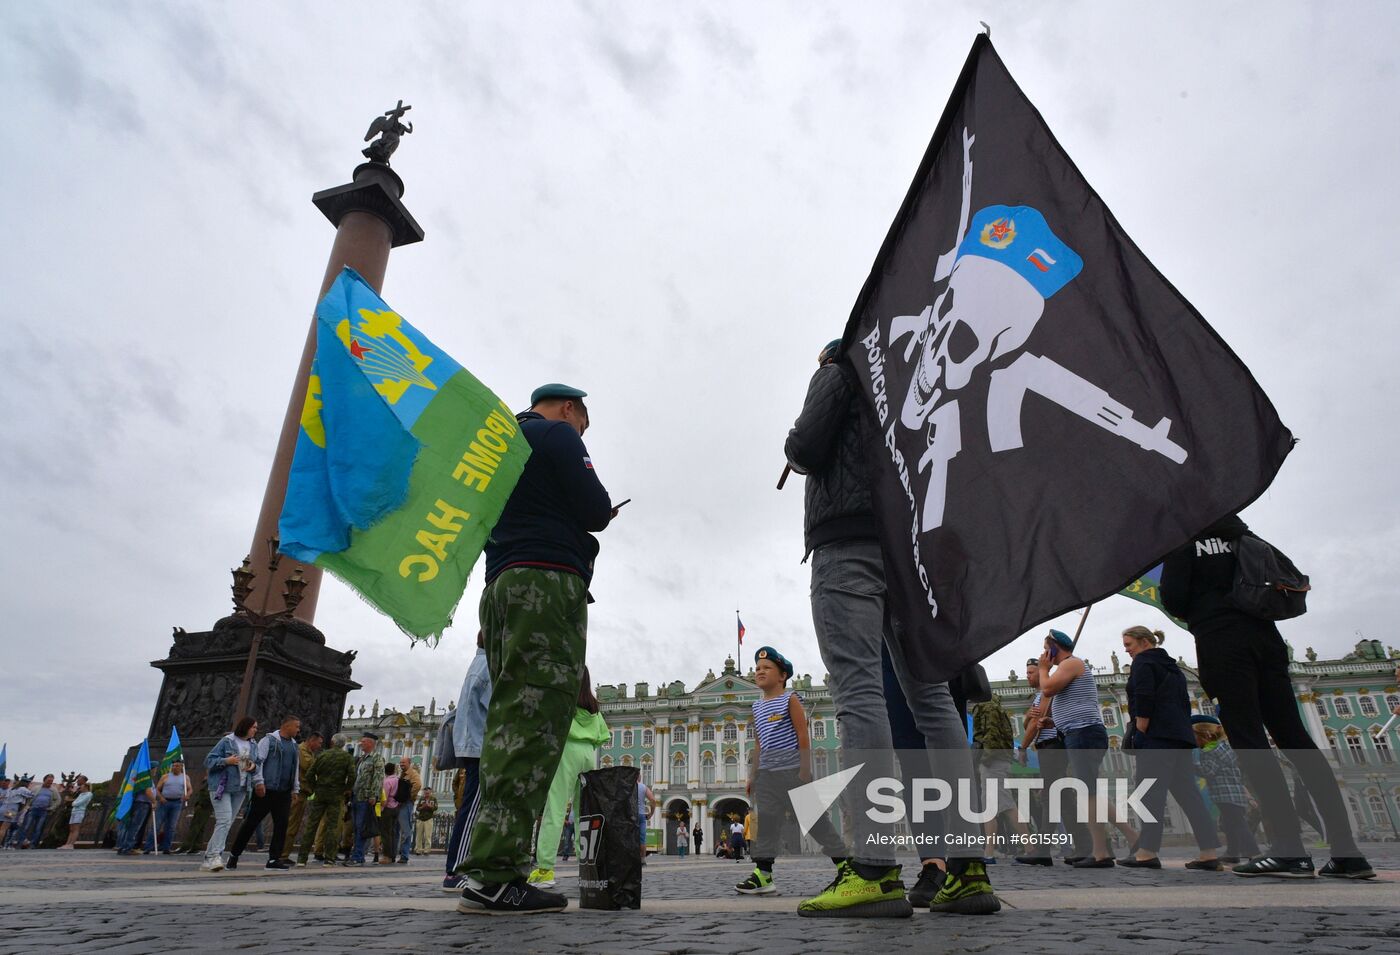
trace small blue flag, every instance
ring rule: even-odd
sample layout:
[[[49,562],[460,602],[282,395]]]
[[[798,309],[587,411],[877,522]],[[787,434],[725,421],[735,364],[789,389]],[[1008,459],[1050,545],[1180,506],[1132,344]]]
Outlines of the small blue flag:
[[[124,819],[133,805],[135,794],[152,787],[150,759],[148,741],[143,739],[139,749],[129,769],[120,792],[119,800],[115,813],[117,819]]]

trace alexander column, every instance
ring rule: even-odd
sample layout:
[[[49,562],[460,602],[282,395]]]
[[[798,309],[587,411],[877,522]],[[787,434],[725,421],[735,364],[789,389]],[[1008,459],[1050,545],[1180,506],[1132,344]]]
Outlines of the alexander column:
[[[347,692],[360,687],[349,678],[354,653],[330,649],[313,622],[322,571],[277,554],[278,526],[299,429],[316,342],[314,313],[293,383],[248,556],[233,573],[233,612],[204,633],[188,633],[177,627],[168,658],[151,663],[166,674],[148,735],[154,760],[176,727],[196,778],[202,775],[202,756],[244,714],[255,716],[268,732],[286,712],[303,718],[303,734],[314,730],[328,738],[339,729]],[[366,135],[365,162],[354,169],[351,182],[315,193],[311,201],[337,229],[317,298],[317,303],[346,265],[355,269],[377,291],[381,289],[391,248],[422,241],[424,233],[402,202],[404,183],[388,164],[402,137],[412,132],[412,124],[401,121],[410,108],[401,101],[374,121]]]

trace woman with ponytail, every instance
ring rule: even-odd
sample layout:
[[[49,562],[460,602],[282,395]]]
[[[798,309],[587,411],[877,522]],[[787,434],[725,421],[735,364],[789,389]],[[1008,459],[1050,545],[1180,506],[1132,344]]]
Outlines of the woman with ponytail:
[[[1157,821],[1143,823],[1135,854],[1117,862],[1123,867],[1160,869],[1159,852],[1162,835],[1162,822],[1168,791],[1176,799],[1189,821],[1201,854],[1186,864],[1186,868],[1218,871],[1216,825],[1197,788],[1192,757],[1196,743],[1185,676],[1170,655],[1160,647],[1165,638],[1163,633],[1137,625],[1122,632],[1122,645],[1132,660],[1127,690],[1130,721],[1128,729],[1137,757],[1137,781],[1151,786],[1141,799],[1145,810]]]

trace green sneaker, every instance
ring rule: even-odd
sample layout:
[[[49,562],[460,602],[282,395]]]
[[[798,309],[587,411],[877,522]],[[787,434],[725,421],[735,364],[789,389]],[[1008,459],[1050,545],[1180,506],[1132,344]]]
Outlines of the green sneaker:
[[[838,865],[836,877],[819,895],[801,902],[798,907],[798,915],[810,917],[890,918],[911,917],[913,910],[900,877],[901,867],[893,867],[876,880],[864,879],[848,861]]]
[[[756,895],[771,894],[777,891],[770,873],[767,873],[756,867],[751,875],[743,881],[735,885],[736,891],[742,894]]]
[[[999,911],[1001,907],[989,880],[984,863],[970,860],[959,872],[949,871],[940,889],[930,904],[930,911],[972,915],[988,915]]]
[[[536,868],[530,874],[527,880],[528,884],[546,888],[554,887],[556,883],[554,869],[546,869]]]

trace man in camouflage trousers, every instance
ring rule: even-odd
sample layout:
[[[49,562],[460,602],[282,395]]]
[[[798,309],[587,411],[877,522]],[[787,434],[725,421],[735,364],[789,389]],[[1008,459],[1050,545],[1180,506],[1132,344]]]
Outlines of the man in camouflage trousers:
[[[384,758],[376,749],[378,737],[375,733],[365,732],[359,741],[359,752],[356,757],[354,779],[352,790],[354,839],[351,857],[345,864],[349,866],[363,866],[365,862],[365,848],[378,832],[378,817],[374,807],[383,800]]]
[[[307,806],[308,798],[312,791],[307,782],[307,775],[316,757],[324,747],[322,734],[313,732],[298,747],[299,779],[300,789],[293,795],[290,808],[285,846],[283,859],[289,859],[300,834]]]
[[[332,739],[330,748],[320,753],[303,776],[301,782],[303,792],[307,794],[305,824],[297,860],[297,866],[305,866],[314,846],[324,865],[334,864],[338,842],[338,832],[345,799],[355,779],[354,759],[346,749],[347,739],[344,734],[336,734]],[[323,828],[321,838],[317,839],[318,829]]]
[[[585,656],[588,589],[599,544],[589,531],[602,531],[616,514],[581,439],[590,421],[581,390],[553,383],[535,390],[530,410],[517,416],[532,453],[486,548],[486,586],[480,602],[480,624],[493,690],[486,720],[480,764],[481,783],[475,797],[467,853],[457,872],[467,880],[457,910],[469,914],[525,914],[560,911],[567,907],[567,897],[528,884],[534,822],[542,811],[574,715]]]

